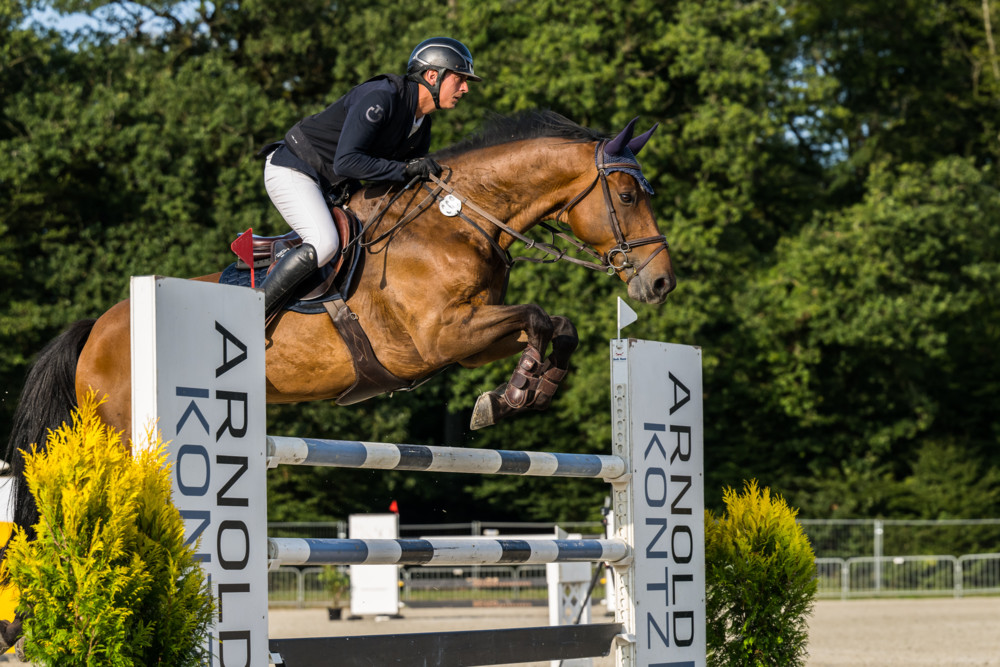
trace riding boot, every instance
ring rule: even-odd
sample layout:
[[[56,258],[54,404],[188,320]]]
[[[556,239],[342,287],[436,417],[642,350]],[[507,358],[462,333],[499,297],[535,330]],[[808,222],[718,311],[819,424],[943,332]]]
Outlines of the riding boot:
[[[268,322],[279,311],[294,289],[297,286],[317,269],[317,253],[311,244],[305,243],[285,253],[266,277],[262,284],[264,291],[265,313],[265,321]]]

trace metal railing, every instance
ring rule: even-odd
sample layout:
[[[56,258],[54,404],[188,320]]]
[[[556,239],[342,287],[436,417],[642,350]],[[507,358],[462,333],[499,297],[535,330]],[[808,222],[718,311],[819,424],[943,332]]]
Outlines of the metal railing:
[[[985,554],[969,554],[957,557],[949,555],[838,558],[817,559],[818,596],[825,598],[929,596],[941,596],[948,595],[956,597],[1000,593],[1000,553]]]

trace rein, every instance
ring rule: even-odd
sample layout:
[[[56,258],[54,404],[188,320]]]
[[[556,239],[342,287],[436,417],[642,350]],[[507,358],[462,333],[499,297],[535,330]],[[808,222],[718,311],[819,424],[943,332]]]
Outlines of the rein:
[[[457,216],[482,234],[503,261],[508,271],[516,262],[551,263],[563,260],[591,270],[607,272],[609,276],[624,270],[627,276],[625,282],[629,283],[656,255],[669,247],[665,235],[659,235],[630,240],[625,237],[612,202],[607,176],[608,171],[623,167],[634,168],[632,163],[606,163],[600,160],[606,140],[598,144],[595,159],[597,171],[594,181],[559,210],[554,219],[559,225],[566,225],[559,219],[592,192],[600,181],[610,222],[617,244],[606,253],[599,253],[570,235],[569,230],[556,228],[544,222],[537,224],[550,233],[551,243],[533,239],[514,229],[457,192],[448,182],[453,172],[448,166],[444,180],[430,174],[429,178],[436,187],[423,183],[423,188],[429,193],[416,207],[401,218],[386,231],[369,241],[362,241],[365,232],[380,221],[392,205],[416,183],[419,177],[415,177],[369,220],[365,224],[359,234],[344,249],[344,253],[356,242],[363,247],[368,247],[386,238],[399,228],[417,217],[436,201],[450,205],[452,216]],[[527,250],[536,249],[548,254],[549,258],[522,256],[514,257],[489,233],[463,212],[466,207],[502,231],[523,244]],[[637,268],[628,258],[634,248],[651,244],[659,245]],[[556,236],[570,244],[577,250],[593,257],[594,262],[567,255],[566,251],[555,245]]]

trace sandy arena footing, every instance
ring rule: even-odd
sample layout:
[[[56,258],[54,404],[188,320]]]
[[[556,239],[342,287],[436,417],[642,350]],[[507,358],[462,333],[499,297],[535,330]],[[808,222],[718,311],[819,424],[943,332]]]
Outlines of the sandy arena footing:
[[[810,622],[808,667],[915,667],[1000,666],[1000,597],[958,599],[940,598],[861,600],[818,600]],[[547,609],[543,607],[517,608],[403,608],[402,618],[385,620],[374,619],[329,621],[326,609],[271,609],[269,617],[271,637],[292,637],[410,633],[538,626],[547,624]],[[613,658],[594,659],[594,667],[613,667]],[[606,617],[595,613],[594,622],[606,622]],[[519,663],[537,667],[548,667],[548,663]]]

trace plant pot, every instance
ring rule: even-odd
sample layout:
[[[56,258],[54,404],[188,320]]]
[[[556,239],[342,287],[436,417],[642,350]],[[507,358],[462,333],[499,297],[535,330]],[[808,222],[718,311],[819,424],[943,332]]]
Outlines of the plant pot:
[[[330,621],[336,620],[340,620],[342,617],[343,607],[328,607],[328,617]]]

